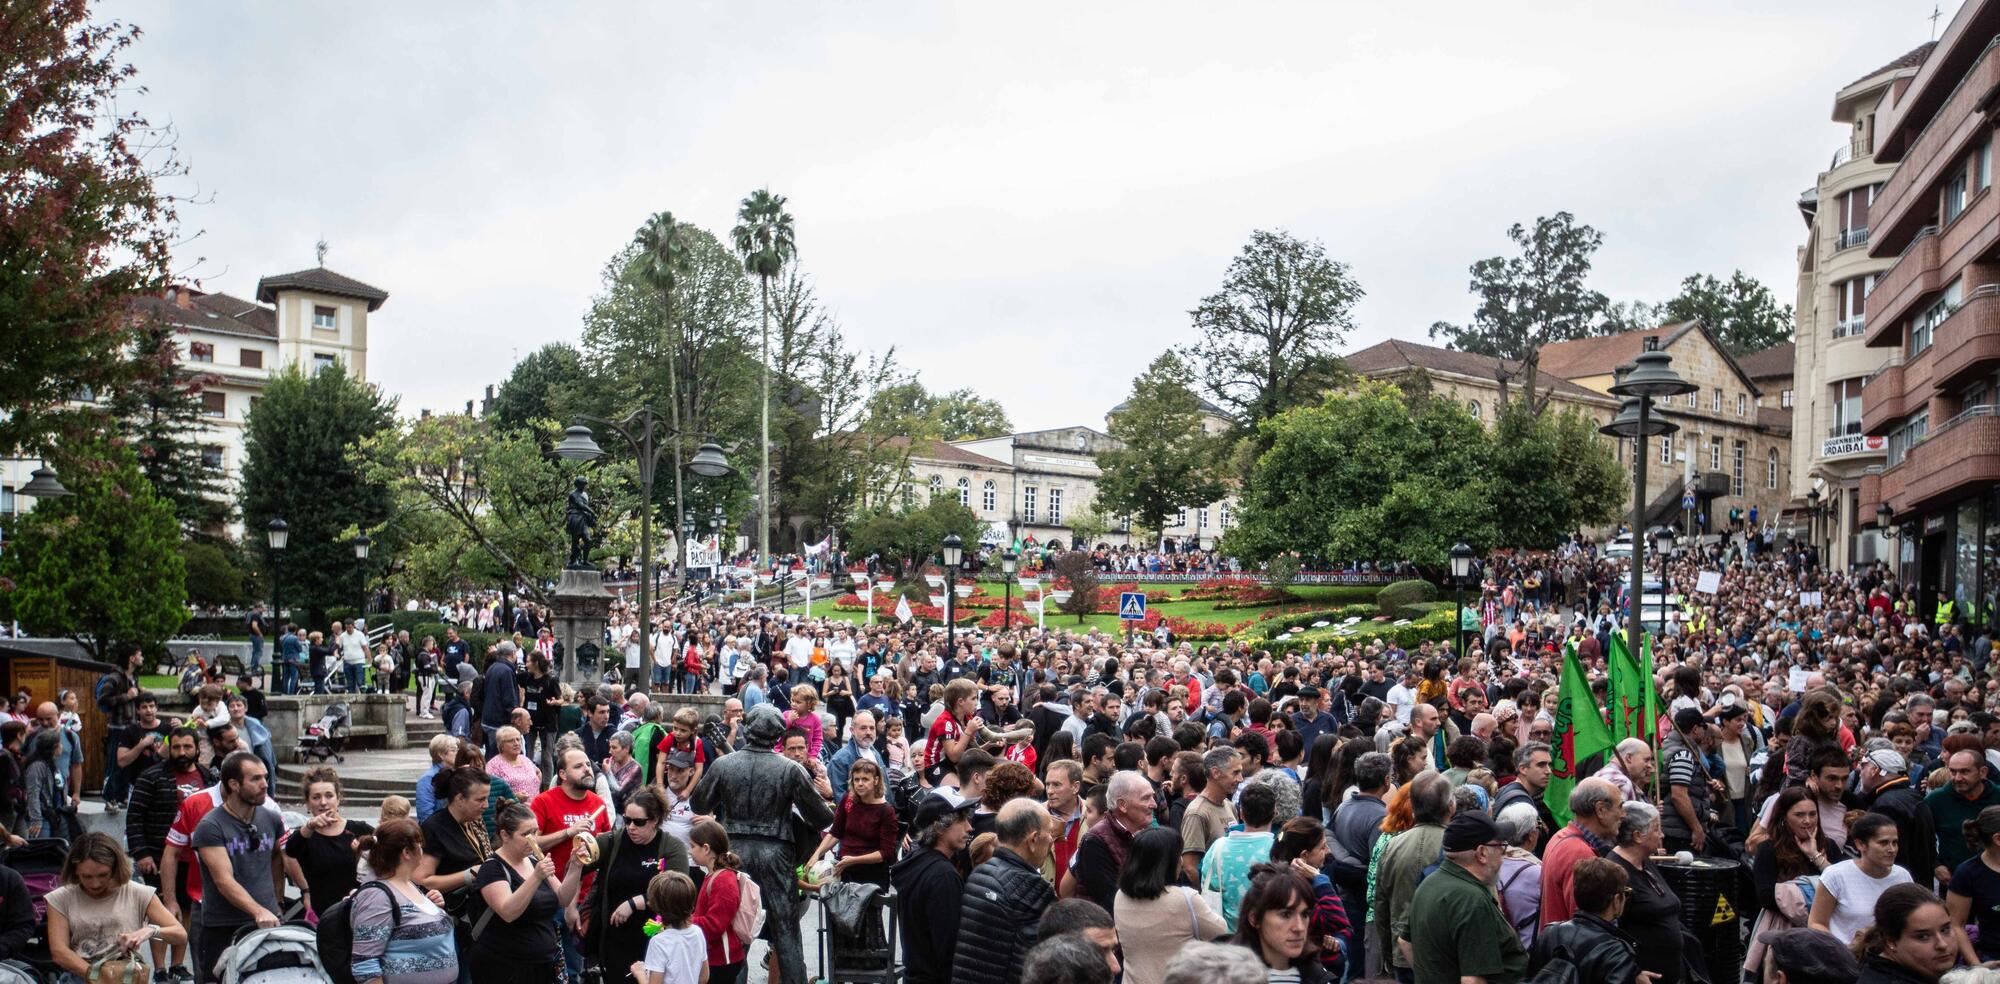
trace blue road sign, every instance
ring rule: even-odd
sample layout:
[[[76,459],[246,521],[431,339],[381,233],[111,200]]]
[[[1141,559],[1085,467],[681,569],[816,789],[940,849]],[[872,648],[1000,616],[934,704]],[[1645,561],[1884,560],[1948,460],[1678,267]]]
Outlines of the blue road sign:
[[[1146,612],[1146,595],[1141,592],[1122,592],[1120,598],[1120,618],[1124,620],[1141,620],[1145,618]]]

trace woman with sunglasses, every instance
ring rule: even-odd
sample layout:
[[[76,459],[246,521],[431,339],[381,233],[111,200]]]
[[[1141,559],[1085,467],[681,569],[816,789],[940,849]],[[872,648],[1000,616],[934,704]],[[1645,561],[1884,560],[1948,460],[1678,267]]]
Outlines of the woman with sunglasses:
[[[623,827],[597,835],[597,858],[582,865],[583,872],[596,875],[591,893],[590,928],[584,939],[605,971],[607,984],[631,980],[630,967],[644,959],[648,942],[643,927],[652,914],[647,901],[647,886],[654,876],[667,871],[689,872],[689,856],[686,844],[679,838],[666,835],[661,828],[667,806],[655,787],[635,791],[622,807]]]

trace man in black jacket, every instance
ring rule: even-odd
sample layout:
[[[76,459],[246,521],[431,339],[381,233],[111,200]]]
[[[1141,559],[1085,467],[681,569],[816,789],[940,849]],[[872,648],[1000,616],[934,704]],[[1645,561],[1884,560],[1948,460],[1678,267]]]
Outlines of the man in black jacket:
[[[1911,780],[1905,758],[1893,749],[1878,749],[1865,754],[1860,763],[1861,788],[1866,791],[1864,809],[1891,817],[1900,831],[1897,865],[1905,869],[1916,884],[1928,888],[1935,886],[1936,850],[1937,840],[1934,818],[1921,790]]]
[[[951,979],[966,984],[1014,984],[1019,979],[1023,958],[1036,941],[1040,917],[1056,896],[1039,872],[1052,851],[1051,822],[1046,806],[1029,798],[1015,798],[1001,807],[994,829],[998,842],[994,856],[974,870],[966,882]]]
[[[926,796],[918,807],[909,833],[918,850],[912,850],[892,869],[907,979],[912,984],[945,984],[951,980],[951,970],[958,937],[963,884],[951,860],[971,836],[970,803],[955,807],[945,796]]]
[[[185,896],[182,885],[162,886],[158,866],[167,841],[167,835],[184,798],[216,784],[219,774],[199,762],[198,732],[192,727],[175,727],[168,737],[166,758],[144,770],[132,784],[129,809],[125,819],[126,845],[136,871],[144,883],[165,892],[175,892],[180,912],[192,911],[192,900]],[[155,967],[178,967],[187,945],[169,946],[162,940],[152,942]]]

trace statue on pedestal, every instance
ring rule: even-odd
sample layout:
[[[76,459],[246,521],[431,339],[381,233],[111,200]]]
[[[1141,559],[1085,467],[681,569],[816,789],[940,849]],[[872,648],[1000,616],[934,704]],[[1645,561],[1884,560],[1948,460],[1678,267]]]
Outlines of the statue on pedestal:
[[[598,515],[588,496],[585,477],[579,476],[575,479],[574,489],[568,493],[564,525],[570,542],[566,569],[594,570],[588,556],[597,542]]]

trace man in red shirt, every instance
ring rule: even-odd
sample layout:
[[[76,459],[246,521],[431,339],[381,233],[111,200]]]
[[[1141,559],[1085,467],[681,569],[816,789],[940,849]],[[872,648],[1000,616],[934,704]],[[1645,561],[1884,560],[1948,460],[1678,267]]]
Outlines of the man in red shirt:
[[[1571,919],[1575,910],[1571,882],[1575,865],[1584,859],[1603,856],[1610,851],[1623,815],[1623,796],[1617,787],[1607,780],[1592,777],[1581,781],[1571,791],[1569,803],[1574,815],[1572,822],[1550,838],[1543,857],[1540,926]]]
[[[573,849],[573,838],[579,834],[595,835],[610,830],[608,813],[602,800],[594,791],[595,774],[587,753],[579,748],[567,748],[559,755],[556,785],[535,797],[530,805],[541,832],[538,843],[554,862],[558,871],[566,871]],[[582,950],[578,937],[579,927],[588,925],[589,912],[579,911],[577,920],[561,934],[564,958],[573,979],[580,979],[582,971]],[[590,897],[594,874],[586,874],[577,896],[581,910]]]

